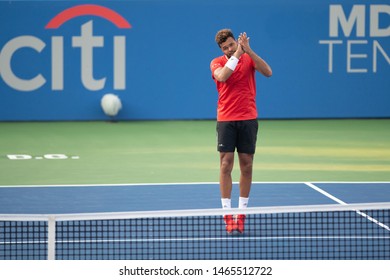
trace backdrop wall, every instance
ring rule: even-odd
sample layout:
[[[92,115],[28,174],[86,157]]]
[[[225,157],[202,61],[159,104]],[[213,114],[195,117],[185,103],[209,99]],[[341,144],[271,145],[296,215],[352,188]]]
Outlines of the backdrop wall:
[[[213,40],[218,29],[229,27],[237,34],[246,30],[250,38],[251,47],[271,65],[274,75],[268,79],[257,74],[258,107],[260,118],[345,118],[390,117],[390,6],[387,0],[330,0],[315,1],[307,0],[240,1],[222,0],[159,0],[132,0],[128,1],[0,1],[0,121],[48,120],[107,120],[100,106],[100,100],[105,93],[114,93],[120,97],[124,106],[116,118],[124,120],[185,119],[214,119],[216,115],[217,90],[211,76],[209,65],[213,58],[221,55],[221,51]]]

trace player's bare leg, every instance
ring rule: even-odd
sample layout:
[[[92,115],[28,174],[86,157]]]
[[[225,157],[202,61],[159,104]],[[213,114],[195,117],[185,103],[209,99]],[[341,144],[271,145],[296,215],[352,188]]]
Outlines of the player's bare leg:
[[[240,197],[244,197],[248,199],[250,191],[252,182],[253,164],[254,154],[238,153],[240,168],[241,173],[240,178]]]
[[[220,188],[222,205],[225,210],[231,208],[231,202],[232,182],[232,178],[231,173],[233,169],[234,161],[234,153],[228,152],[230,153],[220,152]],[[226,226],[226,230],[229,234],[233,233],[236,229],[236,223],[232,215],[224,215],[224,221]]]
[[[246,208],[248,204],[249,195],[251,187],[252,182],[253,164],[254,155],[252,154],[238,153],[241,174],[240,177],[240,189],[239,208],[242,209]],[[240,214],[236,218],[236,228],[240,233],[244,233],[246,215]]]
[[[232,186],[232,178],[231,174],[233,169],[234,161],[234,153],[230,152],[226,153],[224,152],[220,152],[220,187],[221,197],[224,198],[231,198]]]

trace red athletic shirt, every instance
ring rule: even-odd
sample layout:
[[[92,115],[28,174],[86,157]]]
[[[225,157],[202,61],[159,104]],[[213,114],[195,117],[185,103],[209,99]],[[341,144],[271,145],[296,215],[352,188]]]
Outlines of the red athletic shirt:
[[[212,76],[216,84],[218,92],[218,97],[217,120],[220,121],[235,121],[257,119],[256,96],[255,69],[254,61],[248,55],[244,53],[240,58],[236,68],[232,74],[227,80],[226,82],[220,82],[216,80],[213,74],[215,70],[225,65],[228,60],[225,56],[218,57],[213,60],[210,65]]]

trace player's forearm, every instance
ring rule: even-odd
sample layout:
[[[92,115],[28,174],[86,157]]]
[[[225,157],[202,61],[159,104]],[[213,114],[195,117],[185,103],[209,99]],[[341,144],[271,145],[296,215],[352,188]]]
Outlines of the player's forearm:
[[[229,61],[227,62],[224,67],[216,69],[214,73],[214,76],[217,81],[222,82],[226,82],[227,79],[231,76],[234,71],[236,64],[237,66],[238,61],[243,53],[244,53],[241,47],[239,46],[231,58],[228,59],[231,60],[233,59],[236,60],[235,64],[232,69],[232,64],[230,67],[229,64],[232,61]]]
[[[250,50],[246,52],[252,59],[254,61],[255,65],[255,69],[265,76],[267,77],[271,77],[272,75],[272,70],[270,66],[260,57],[252,50],[250,48]]]
[[[222,82],[226,82],[227,79],[232,75],[233,71],[227,67],[225,66],[220,68],[219,68],[215,70],[214,75],[214,77],[217,81]]]

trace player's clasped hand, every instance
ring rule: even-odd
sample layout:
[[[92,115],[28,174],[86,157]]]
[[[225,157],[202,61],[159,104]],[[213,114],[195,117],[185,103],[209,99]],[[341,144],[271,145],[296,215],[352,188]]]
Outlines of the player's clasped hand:
[[[238,37],[238,42],[244,52],[246,52],[250,49],[249,42],[250,37],[247,36],[246,32],[242,32],[244,33],[240,33],[240,35]]]

